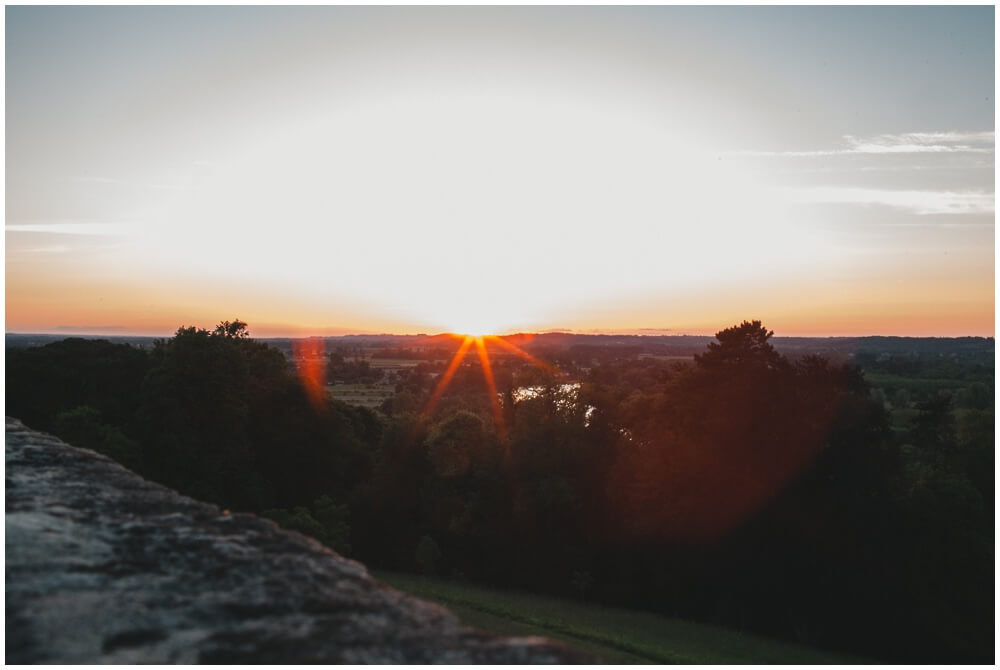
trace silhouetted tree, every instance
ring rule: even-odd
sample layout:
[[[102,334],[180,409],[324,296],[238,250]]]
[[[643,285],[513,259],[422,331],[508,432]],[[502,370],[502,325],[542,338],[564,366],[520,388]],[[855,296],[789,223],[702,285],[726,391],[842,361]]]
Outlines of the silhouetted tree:
[[[722,367],[726,368],[747,366],[774,368],[787,364],[768,341],[775,334],[763,327],[760,320],[744,321],[739,325],[731,327],[718,332],[715,336],[719,342],[709,342],[706,353],[694,356],[698,365],[709,369]]]
[[[247,323],[237,319],[231,322],[229,321],[223,321],[218,324],[213,332],[213,334],[233,339],[250,339],[250,334]]]

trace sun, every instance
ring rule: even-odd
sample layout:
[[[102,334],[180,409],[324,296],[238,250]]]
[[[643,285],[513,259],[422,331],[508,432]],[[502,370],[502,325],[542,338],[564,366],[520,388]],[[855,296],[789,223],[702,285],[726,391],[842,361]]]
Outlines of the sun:
[[[418,418],[418,425],[423,424],[428,418],[450,383],[452,378],[464,361],[467,354],[474,348],[479,361],[490,399],[496,426],[502,439],[506,439],[506,430],[488,350],[487,343],[498,346],[557,376],[561,374],[557,369],[502,338],[491,334],[475,334],[467,332],[461,334],[450,333],[459,343],[456,351],[420,414]]]
[[[483,338],[499,333],[498,324],[485,319],[461,319],[453,323],[450,332],[463,337],[478,338]]]
[[[453,334],[459,335],[464,338],[470,338],[474,340],[481,340],[486,337],[488,337],[492,334],[489,330],[483,329],[466,329]]]

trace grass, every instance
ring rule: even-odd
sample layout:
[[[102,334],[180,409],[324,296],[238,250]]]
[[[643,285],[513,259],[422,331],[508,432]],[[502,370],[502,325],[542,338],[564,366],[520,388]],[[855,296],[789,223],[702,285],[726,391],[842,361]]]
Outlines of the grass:
[[[436,578],[398,573],[376,572],[376,578],[395,588],[446,606],[466,625],[497,634],[520,636],[537,635],[559,640],[614,664],[839,664],[866,663],[863,659],[705,624],[690,622],[643,612],[607,607],[570,600],[488,588]]]

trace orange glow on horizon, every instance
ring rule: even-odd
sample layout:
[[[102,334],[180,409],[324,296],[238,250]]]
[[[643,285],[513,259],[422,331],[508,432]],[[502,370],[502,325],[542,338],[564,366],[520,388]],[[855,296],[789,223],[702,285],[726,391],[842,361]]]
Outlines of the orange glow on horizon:
[[[711,335],[752,313],[779,336],[852,337],[876,335],[922,337],[995,336],[995,297],[990,266],[988,286],[976,276],[960,277],[904,278],[901,283],[861,276],[713,288],[668,296],[649,294],[591,304],[586,309],[551,315],[551,321],[534,323],[523,330],[589,333],[643,333],[643,327],[656,327],[659,334]],[[250,324],[256,337],[338,336],[348,334],[429,334],[441,331],[431,324],[381,317],[353,306],[320,304],[302,296],[290,296],[278,291],[248,291],[246,286],[202,283],[193,278],[165,284],[154,281],[127,281],[125,277],[99,278],[92,267],[69,263],[66,268],[51,267],[51,275],[31,276],[18,264],[8,263],[6,278],[5,327],[6,332],[170,336],[181,326],[213,327],[222,316],[235,314]],[[489,344],[498,334],[479,333]],[[72,281],[62,277],[67,271],[73,274]]]

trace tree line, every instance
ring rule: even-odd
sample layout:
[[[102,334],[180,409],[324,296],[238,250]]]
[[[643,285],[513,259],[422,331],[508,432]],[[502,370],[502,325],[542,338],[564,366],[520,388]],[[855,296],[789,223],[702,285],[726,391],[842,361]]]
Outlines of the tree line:
[[[96,340],[69,339],[46,346],[7,352],[7,412],[32,426],[109,455],[146,477],[229,509],[264,514],[375,567],[427,572],[501,586],[531,589],[706,621],[898,662],[986,662],[993,649],[993,424],[957,425],[950,395],[919,402],[912,429],[892,431],[884,406],[857,369],[810,355],[791,361],[773,349],[770,331],[754,320],[721,331],[690,366],[647,359],[603,360],[573,389],[549,371],[507,357],[493,365],[499,413],[476,360],[468,359],[428,413],[428,401],[440,379],[417,366],[378,413],[330,400],[317,409],[283,354],[249,338],[246,324],[237,320],[210,331],[183,327],[148,350]],[[514,390],[528,385],[537,392],[515,401]]]

